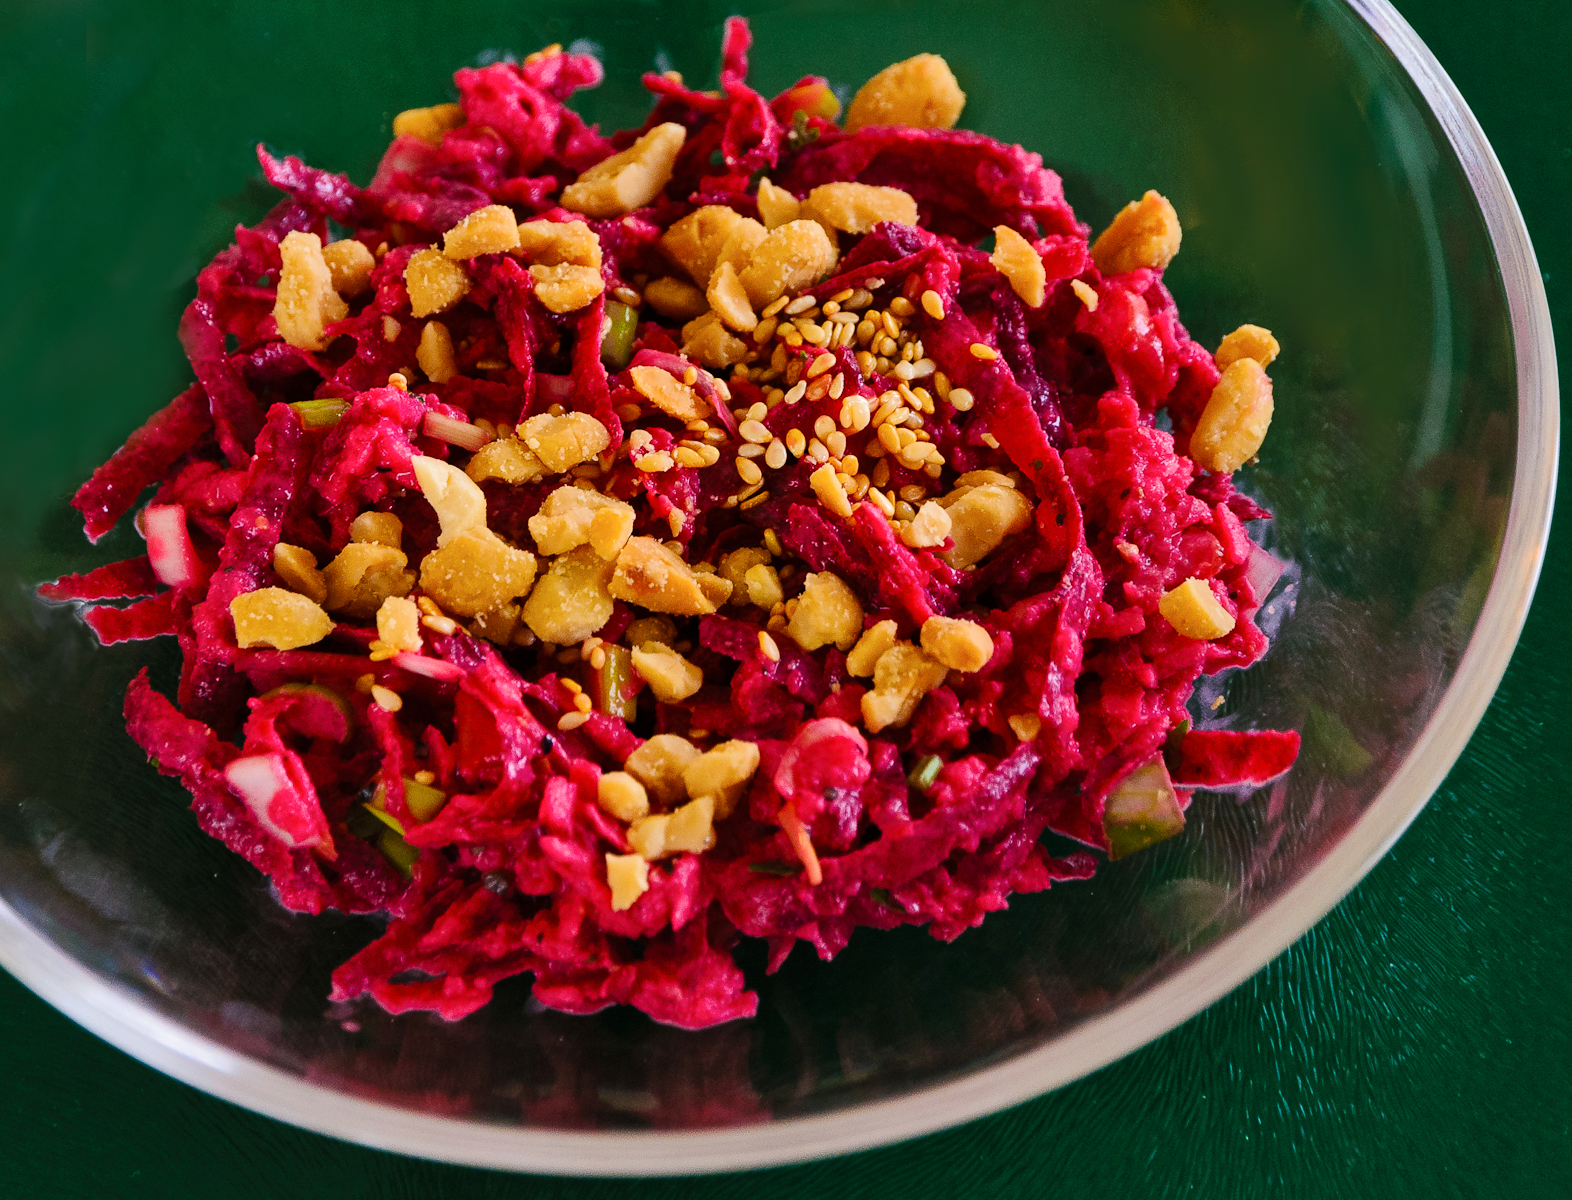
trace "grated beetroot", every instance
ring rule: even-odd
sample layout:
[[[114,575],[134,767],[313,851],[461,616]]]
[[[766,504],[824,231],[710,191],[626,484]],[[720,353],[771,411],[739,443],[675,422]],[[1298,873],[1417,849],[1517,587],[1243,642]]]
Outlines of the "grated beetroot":
[[[200,826],[266,874],[285,907],[385,914],[385,931],[333,974],[332,997],[459,1019],[487,1003],[500,980],[529,973],[538,1002],[574,1014],[623,1003],[685,1029],[751,1016],[758,1005],[731,953],[741,936],[765,939],[774,971],[800,940],[831,959],[860,927],[920,926],[949,941],[1022,894],[1092,874],[1094,854],[1051,855],[1040,839],[1050,829],[1105,852],[1120,787],[1157,771],[1182,808],[1193,789],[1255,789],[1292,767],[1296,732],[1189,729],[1188,708],[1199,676],[1256,662],[1267,645],[1253,618],[1283,570],[1244,525],[1267,512],[1185,454],[1219,371],[1184,328],[1158,267],[1104,275],[1054,173],[1035,154],[968,131],[882,126],[842,132],[824,79],[810,75],[769,101],[747,85],[748,26],[727,22],[718,91],[647,75],[656,102],[644,127],[604,137],[563,103],[603,75],[596,59],[555,50],[460,72],[453,128],[394,139],[369,186],[257,149],[264,175],[286,198],[203,269],[179,332],[198,381],[136,431],[72,500],[95,542],[156,487],[139,521],[150,552],[40,587],[45,600],[79,602],[102,643],[175,634],[184,657],[177,707],[137,675],[125,697],[128,731],[159,768],[189,789]],[[442,610],[442,573],[424,568],[453,532],[422,491],[421,458],[473,468],[472,451],[424,435],[429,415],[482,455],[532,417],[591,416],[608,441],[576,459],[575,480],[634,511],[633,535],[731,580],[728,604],[652,610],[638,591],[605,592],[596,635],[558,647],[512,599],[471,623]],[[819,184],[853,182],[901,189],[917,199],[919,222],[839,235],[837,264],[790,313],[776,311],[727,383],[678,321],[642,305],[625,353],[602,345],[634,282],[682,273],[660,244],[670,226],[706,204],[756,219],[760,172],[802,200]],[[519,220],[584,221],[560,205],[565,184],[665,122],[686,131],[667,186],[643,208],[586,223],[599,245],[602,294],[565,315],[546,306],[526,258],[503,252],[465,261],[468,294],[436,316],[413,317],[406,275],[412,258],[477,209],[507,204]],[[288,344],[278,330],[281,241],[294,230],[327,238],[331,220],[374,255],[369,284],[316,349]],[[881,724],[869,716],[890,679],[852,647],[879,624],[926,663],[933,618],[964,620],[990,647]],[[480,487],[486,528],[520,549],[542,545],[560,485],[539,434]],[[648,777],[649,818],[614,811],[601,789],[657,733],[754,762],[739,783],[681,774],[675,803]],[[960,531],[919,539],[915,508],[991,486],[1025,499],[1020,516],[973,564],[952,565]],[[313,592],[304,557],[328,566],[315,594],[334,609],[315,639],[237,641],[234,601],[268,588]],[[1044,268],[1046,301],[1032,308],[977,243],[999,225],[1027,238]],[[1184,580],[1203,581],[1233,627],[1208,641],[1182,636],[1158,606]],[[839,578],[862,617],[852,630],[796,628],[810,572]],[[682,696],[659,700],[631,659],[657,642],[698,674]],[[396,636],[356,604],[354,553],[383,564],[377,612],[421,624]],[[713,411],[701,427],[645,398],[651,367]],[[824,499],[812,477],[833,456],[851,481],[850,516]],[[702,848],[648,850],[709,802]],[[429,358],[432,321],[441,321],[455,361],[446,373]],[[639,886],[624,896],[611,865],[638,858]],[[909,461],[897,427],[930,443],[933,457]]]

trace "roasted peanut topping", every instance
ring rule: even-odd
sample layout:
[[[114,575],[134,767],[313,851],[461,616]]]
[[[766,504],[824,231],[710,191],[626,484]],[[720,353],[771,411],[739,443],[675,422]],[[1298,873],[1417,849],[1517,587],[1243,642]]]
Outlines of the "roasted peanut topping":
[[[563,473],[578,464],[595,458],[610,446],[610,433],[602,423],[589,414],[574,412],[557,416],[542,414],[530,418],[519,427],[516,437],[553,473]]]
[[[1138,201],[1133,201],[1120,212],[1091,247],[1092,258],[1105,275],[1121,274],[1141,268],[1164,269],[1180,250],[1182,230],[1172,203],[1155,191],[1149,191]]]
[[[613,911],[625,911],[633,906],[641,895],[648,890],[648,860],[639,854],[620,855],[608,852],[605,856],[607,872],[607,882],[612,894],[611,905]]]
[[[959,489],[945,498],[944,504],[951,522],[950,535],[953,539],[953,548],[939,555],[948,565],[960,569],[973,565],[998,548],[1007,537],[1023,532],[1029,527],[1032,519],[1032,507],[1029,501],[1012,487],[995,483]]]
[[[376,614],[378,640],[391,649],[403,652],[419,652],[422,647],[420,628],[420,612],[415,602],[402,597],[390,596],[381,605]]]
[[[631,505],[583,488],[567,485],[557,489],[548,496],[535,516],[530,518],[528,526],[540,552],[546,555],[562,554],[589,543],[603,559],[614,560],[631,533],[634,521],[634,511]]]
[[[444,312],[455,306],[469,291],[470,281],[463,268],[436,249],[425,249],[412,256],[405,268],[404,280],[410,299],[412,316],[419,318]]]
[[[692,281],[702,289],[708,285],[727,240],[742,226],[759,224],[724,206],[710,205],[702,207],[672,224],[659,240],[659,246],[671,261],[686,272]],[[760,239],[765,231],[761,225]]]
[[[931,548],[941,546],[950,535],[952,524],[951,514],[935,501],[926,501],[910,522],[901,527],[901,537],[904,544],[911,548]]]
[[[440,145],[444,132],[460,127],[465,122],[462,107],[456,103],[443,103],[435,106],[406,110],[393,117],[392,130],[395,137],[411,136],[435,145]]]
[[[935,54],[920,54],[885,68],[866,82],[859,90],[848,107],[844,127],[849,132],[876,125],[903,125],[925,128],[951,129],[956,125],[966,99],[945,59]]]
[[[785,224],[768,233],[753,251],[740,275],[740,281],[754,310],[761,309],[784,293],[809,286],[827,274],[837,262],[837,248],[820,226],[812,221],[799,219]]]
[[[554,559],[546,572],[536,583],[522,609],[522,618],[536,636],[543,641],[564,644],[578,643],[597,632],[612,615],[614,604],[608,589],[614,566],[586,544]]]
[[[945,680],[947,669],[921,649],[908,643],[898,642],[880,657],[874,670],[874,687],[861,698],[861,705],[864,723],[870,732],[876,733],[890,726],[902,727],[909,722],[922,698]]]
[[[518,226],[518,251],[533,263],[548,266],[567,264],[590,268],[599,271],[602,265],[602,251],[599,238],[585,222],[577,220],[561,222],[544,220],[534,220]]]
[[[634,822],[629,828],[628,839],[630,846],[648,861],[684,852],[700,853],[714,845],[713,819],[715,807],[713,798],[706,796],[689,802],[670,814],[653,815]]]
[[[713,612],[730,595],[731,585],[717,576],[700,576],[678,555],[654,539],[647,537],[630,537],[619,554],[610,587],[611,596],[657,612],[688,616],[706,615]]]
[[[964,672],[975,672],[985,666],[992,657],[994,648],[991,637],[983,627],[969,620],[934,616],[923,624],[920,637],[922,648],[928,655],[949,669]]]
[[[604,811],[622,821],[629,822],[648,815],[650,808],[645,786],[630,774],[623,772],[609,772],[601,776],[598,782],[597,803]]]
[[[334,289],[331,270],[325,260],[320,240],[315,234],[292,231],[280,243],[282,265],[273,315],[281,337],[288,343],[299,348],[314,351],[325,349],[327,344],[325,329],[327,325],[344,319],[348,314],[348,306]]]
[[[676,156],[685,141],[686,131],[681,125],[669,122],[657,126],[641,137],[630,148],[591,167],[562,192],[561,203],[564,208],[600,219],[618,217],[652,202],[662,191],[670,179]]]
[[[323,572],[327,591],[324,606],[328,611],[363,620],[372,618],[388,596],[406,596],[414,586],[414,573],[405,569],[408,559],[402,551],[375,543],[352,543],[344,547]]]
[[[659,367],[644,365],[631,368],[629,374],[633,387],[653,405],[669,415],[685,422],[706,418],[711,415],[711,408],[693,388],[676,379],[667,371]]]
[[[687,794],[695,799],[707,796],[715,800],[715,816],[723,819],[730,815],[745,792],[760,764],[760,753],[756,743],[744,740],[731,740],[702,754],[690,762],[684,770],[683,779]]]
[[[786,627],[787,634],[805,650],[812,651],[826,645],[833,645],[843,651],[851,649],[861,635],[864,617],[861,605],[852,589],[833,573],[822,571],[806,576],[804,589],[796,608]]]
[[[458,373],[452,338],[446,326],[438,321],[430,321],[423,327],[417,349],[417,364],[432,382],[440,384],[448,381]]]
[[[916,202],[910,194],[897,188],[848,182],[823,184],[810,191],[807,201],[814,211],[835,229],[853,234],[865,233],[883,221],[915,227],[918,214]]]
[[[875,673],[876,665],[885,652],[895,645],[897,638],[897,623],[892,620],[884,620],[867,629],[861,636],[847,657],[847,670],[853,675],[859,677],[870,677]]]
[[[281,650],[289,650],[317,643],[332,631],[334,622],[320,606],[303,596],[281,588],[268,587],[239,596],[230,602],[230,610],[235,626],[237,644],[242,648],[266,646]]]
[[[1012,289],[1023,302],[1032,308],[1041,307],[1046,297],[1046,270],[1038,253],[1026,239],[1008,226],[1000,225],[995,228],[996,243],[990,260],[995,268],[1010,282]]]
[[[647,740],[629,756],[624,765],[627,772],[643,786],[654,801],[663,807],[671,807],[687,795],[683,775],[689,763],[698,757],[700,752],[686,739],[677,735],[659,734]]]
[[[719,266],[712,277],[706,296],[707,302],[721,321],[733,330],[750,331],[757,327],[758,319],[750,305],[747,294],[734,267],[729,261]]]
[[[1223,338],[1215,355],[1215,363],[1221,371],[1225,371],[1236,361],[1242,358],[1252,358],[1264,368],[1270,366],[1280,351],[1280,345],[1268,329],[1252,324],[1244,324]]]
[[[420,589],[447,611],[462,617],[471,618],[499,609],[529,592],[536,573],[535,555],[509,545],[483,525],[477,528],[469,528],[449,539],[421,562]]]
[[[437,514],[441,528],[438,544],[443,546],[463,532],[486,528],[486,504],[484,495],[475,483],[453,465],[431,457],[416,455],[411,460],[413,471],[425,497]]]
[[[1164,594],[1159,605],[1159,612],[1181,636],[1199,640],[1212,640],[1228,635],[1235,626],[1235,618],[1224,609],[1208,583],[1200,578],[1190,578]]]
[[[402,549],[402,522],[395,514],[369,511],[358,515],[351,524],[350,537],[351,542],[375,543],[397,549]]]
[[[791,221],[797,220],[800,215],[800,201],[788,191],[775,185],[767,178],[761,178],[757,190],[757,202],[759,214],[766,230],[772,230]]]
[[[353,239],[343,239],[323,247],[322,254],[330,272],[332,287],[341,297],[350,298],[367,291],[371,285],[371,273],[375,266],[375,258],[369,249],[360,242]]]
[[[519,248],[520,238],[516,217],[510,207],[494,204],[479,209],[471,213],[444,234],[444,253],[449,259],[460,260],[470,259],[487,254],[502,253]]]
[[[711,369],[721,369],[743,361],[748,351],[748,345],[729,333],[715,313],[708,311],[683,329],[683,352]]]
[[[530,482],[547,474],[547,469],[542,461],[522,443],[515,438],[506,438],[490,442],[474,454],[465,468],[466,475],[475,483],[494,478],[513,485]]]
[[[1215,387],[1191,436],[1188,453],[1196,464],[1212,472],[1223,473],[1235,471],[1258,453],[1269,428],[1274,409],[1272,385],[1260,363],[1246,356],[1231,363]]]
[[[599,269],[569,264],[547,266],[536,264],[528,268],[535,283],[535,295],[549,311],[560,314],[576,311],[591,303],[604,289],[604,282]]]
[[[676,321],[689,321],[708,311],[708,304],[704,291],[685,281],[672,277],[661,277],[651,281],[645,288],[644,295],[645,302],[660,315]]]
[[[631,658],[634,669],[648,684],[656,699],[664,703],[675,703],[687,699],[702,687],[704,680],[701,670],[677,652],[652,642],[632,650]]]
[[[327,590],[324,576],[317,566],[315,557],[303,547],[280,542],[274,545],[273,561],[274,570],[286,587],[320,605],[326,598]]]

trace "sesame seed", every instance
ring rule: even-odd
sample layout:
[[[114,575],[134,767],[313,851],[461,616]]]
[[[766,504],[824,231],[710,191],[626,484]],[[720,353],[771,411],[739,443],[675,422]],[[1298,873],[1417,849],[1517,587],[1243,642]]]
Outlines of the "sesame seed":
[[[740,504],[740,509],[745,511],[758,506],[766,502],[769,498],[769,493],[766,491],[761,491]]]
[[[974,342],[969,346],[969,350],[973,357],[985,361],[996,360],[999,356],[996,350],[984,344]]]
[[[833,366],[835,361],[834,355],[828,352],[824,352],[817,356],[809,365],[804,376],[811,380],[823,374]]]
[[[840,470],[849,476],[856,477],[859,471],[860,463],[856,455],[852,454],[842,454]]]
[[[686,523],[685,514],[681,511],[672,508],[667,514],[667,523],[673,537],[679,537]]]
[[[873,502],[888,519],[894,515],[894,506],[881,491],[875,488],[869,490],[868,495]]]
[[[456,632],[457,624],[452,619],[441,615],[436,616],[423,616],[421,622],[423,626],[437,633],[450,636]]]
[[[961,412],[970,411],[974,404],[974,397],[969,390],[962,388],[953,388],[949,390],[948,401],[955,410]]]
[[[592,669],[599,670],[604,669],[607,659],[607,653],[602,647],[597,647],[591,651],[589,661]]]
[[[821,326],[808,322],[803,322],[798,327],[803,340],[809,344],[820,347],[828,345],[830,337],[828,331]]]
[[[759,444],[766,444],[772,440],[773,435],[769,429],[758,419],[751,418],[740,423],[738,433],[748,442]]]
[[[763,320],[755,327],[752,336],[755,343],[762,346],[767,343],[774,335],[778,327],[778,322],[776,318],[770,317]]]
[[[786,463],[788,456],[786,447],[778,438],[771,441],[765,452],[765,461],[767,466],[775,470],[781,469]]]
[[[942,320],[945,314],[943,300],[936,291],[929,289],[922,293],[921,300],[924,311],[935,320]]]
[[[845,383],[845,378],[844,373],[838,373],[833,378],[827,391],[827,395],[833,399],[837,399],[843,394]]]
[[[745,414],[742,419],[757,421],[761,421],[767,414],[768,408],[757,401],[747,409]]]
[[[909,381],[914,378],[914,369],[912,365],[909,361],[903,361],[896,364],[894,368],[894,375],[899,379],[903,381]]]
[[[786,404],[794,404],[801,400],[806,392],[807,386],[807,381],[799,381],[786,392],[784,398]]]
[[[835,427],[835,422],[827,415],[821,415],[814,420],[813,429],[816,436],[823,438],[827,436]]]
[[[769,633],[761,630],[758,635],[758,641],[760,652],[771,661],[779,662],[781,657],[779,648]]]
[[[865,378],[873,375],[876,363],[875,356],[867,351],[859,351],[856,355],[858,369]]]
[[[806,438],[802,430],[797,428],[787,430],[785,441],[788,451],[795,457],[801,457],[806,449]]]
[[[398,694],[379,684],[373,684],[370,689],[370,693],[373,700],[379,707],[388,712],[399,712],[403,706],[402,698]]]
[[[736,469],[739,476],[745,483],[754,484],[762,481],[762,473],[757,465],[748,459],[739,457],[736,461]]]
[[[900,430],[887,421],[879,427],[879,444],[892,454],[901,448]]]
[[[993,449],[999,449],[1000,444],[995,436],[991,433],[984,433],[982,439],[984,443]]]
[[[832,456],[838,458],[844,455],[846,451],[846,435],[842,431],[832,428],[830,432],[824,436],[824,441]]]
[[[897,296],[891,300],[888,306],[889,311],[902,318],[909,317],[915,313],[915,306],[903,296]]]
[[[923,468],[925,474],[934,479],[940,478],[942,471],[941,464],[930,460]]]
[[[394,372],[388,376],[388,386],[398,390],[407,392],[408,388],[408,380],[405,375],[400,372]]]
[[[375,683],[375,674],[368,673],[357,677],[354,685],[357,691],[363,694],[368,694]]]
[[[704,465],[702,457],[695,450],[685,447],[680,447],[673,452],[673,457],[678,465],[690,468],[699,468]]]
[[[810,294],[800,296],[786,305],[785,310],[787,315],[794,316],[805,312],[817,304],[816,298]]]
[[[765,529],[763,539],[766,548],[772,555],[779,556],[783,554],[783,546],[774,528]]]
[[[830,453],[819,439],[815,438],[809,441],[806,453],[806,457],[816,462],[821,463],[827,462]]]
[[[765,447],[761,445],[753,443],[748,443],[738,448],[738,456],[742,458],[752,459],[761,457],[765,452]]]
[[[842,304],[851,299],[856,293],[856,289],[848,288],[834,294],[829,300],[829,303]]]
[[[761,314],[761,318],[768,318],[773,317],[790,303],[790,298],[784,295],[768,304]]]
[[[900,325],[891,311],[886,310],[881,315],[882,326],[887,337],[892,340],[900,334]]]
[[[579,728],[589,720],[590,714],[586,712],[576,710],[563,715],[557,723],[557,729],[565,733]]]

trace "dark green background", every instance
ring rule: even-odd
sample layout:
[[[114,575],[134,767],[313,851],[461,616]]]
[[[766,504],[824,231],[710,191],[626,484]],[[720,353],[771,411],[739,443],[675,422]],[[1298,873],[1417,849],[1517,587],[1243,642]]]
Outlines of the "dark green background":
[[[1326,921],[1235,993],[1165,1038],[1083,1082],[999,1116],[913,1143],[827,1163],[704,1180],[593,1182],[515,1177],[429,1164],[345,1145],[248,1114],[155,1073],[85,1033],[0,974],[0,1105],[8,1146],[0,1196],[635,1197],[938,1196],[1561,1196],[1572,1194],[1572,926],[1567,797],[1572,791],[1569,661],[1560,617],[1572,576],[1563,498],[1538,599],[1501,689],[1460,763],[1400,845]],[[237,4],[130,5],[2,0],[0,13],[0,360],[7,364],[10,470],[25,470],[29,439],[44,423],[21,403],[50,370],[105,374],[93,357],[94,322],[132,319],[165,337],[196,268],[240,212],[256,208],[230,152],[192,146],[189,187],[226,200],[205,225],[171,228],[165,244],[113,247],[129,276],[163,262],[170,302],[143,306],[116,290],[115,271],[85,290],[73,314],[77,355],[64,367],[26,354],[27,283],[48,253],[47,237],[114,239],[114,192],[156,182],[128,177],[107,180],[100,227],[56,230],[36,207],[59,172],[85,169],[69,157],[135,91],[151,129],[159,106],[227,89],[216,62],[205,79],[149,80],[136,75],[137,52],[178,37],[224,38]],[[1499,153],[1534,236],[1562,346],[1572,322],[1572,249],[1564,232],[1572,189],[1572,7],[1563,0],[1404,0],[1398,5],[1455,79]],[[287,91],[223,100],[255,107],[257,129],[336,120],[342,140],[374,147],[385,118],[344,93],[334,114],[292,112]],[[419,22],[407,28],[407,56],[386,69],[435,82],[450,65],[422,60]],[[264,74],[281,51],[265,39],[248,49]],[[364,177],[366,165],[314,157]]]

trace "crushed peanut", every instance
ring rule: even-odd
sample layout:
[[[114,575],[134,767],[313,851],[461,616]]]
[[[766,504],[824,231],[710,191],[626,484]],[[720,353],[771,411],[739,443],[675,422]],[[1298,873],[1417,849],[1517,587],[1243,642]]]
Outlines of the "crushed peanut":
[[[1009,282],[1016,295],[1028,306],[1034,308],[1041,307],[1046,297],[1046,272],[1041,258],[1027,239],[1007,225],[995,226],[996,243],[990,262]]]
[[[462,126],[465,120],[462,106],[456,103],[446,103],[428,107],[406,110],[396,115],[392,123],[392,131],[395,137],[412,136],[433,145],[440,145],[445,132]]]
[[[572,412],[559,415],[541,414],[530,418],[517,429],[515,436],[552,473],[561,473],[580,463],[595,459],[610,446],[610,432],[599,420],[587,413]]]
[[[744,740],[730,740],[710,749],[688,763],[683,772],[683,781],[687,794],[694,799],[707,796],[713,798],[715,816],[722,819],[731,815],[760,765],[760,751],[755,743]]]
[[[394,514],[368,511],[357,515],[350,527],[350,538],[351,542],[375,543],[397,549],[402,548],[402,521]]]
[[[471,283],[463,268],[433,247],[417,252],[405,266],[404,281],[410,300],[412,316],[419,318],[442,313],[452,308],[468,293]]]
[[[611,596],[658,612],[687,616],[708,615],[731,595],[731,583],[716,576],[696,573],[680,556],[654,539],[642,537],[630,537],[619,553],[610,587]]]
[[[784,293],[812,284],[832,270],[838,257],[835,245],[820,226],[812,221],[799,219],[785,224],[768,233],[753,251],[746,265],[740,272],[740,279],[751,305],[757,310]]]
[[[1178,217],[1171,203],[1159,193],[1149,189],[1142,198],[1125,206],[1091,247],[1092,258],[1104,275],[1116,275],[1142,268],[1162,269],[1168,266],[1180,249],[1182,232]]]
[[[272,559],[275,572],[288,589],[301,595],[319,605],[324,602],[327,592],[324,576],[317,566],[315,556],[303,547],[281,542],[275,544]]]
[[[312,351],[324,350],[327,345],[325,326],[344,319],[348,314],[348,306],[334,289],[332,275],[317,235],[296,230],[286,234],[279,246],[282,263],[273,315],[280,335],[289,345]]]
[[[365,245],[355,239],[345,239],[329,244],[322,249],[323,258],[329,268],[333,290],[341,297],[351,298],[368,290],[371,286],[371,273],[375,266],[375,257]]]
[[[499,609],[529,592],[536,575],[536,561],[533,554],[509,545],[484,525],[465,530],[448,540],[421,562],[420,588],[449,612],[469,619]]]
[[[768,609],[783,601],[784,595],[777,569],[773,566],[761,564],[748,568],[743,577],[747,601],[756,606]],[[733,598],[737,595],[734,589]]]
[[[703,290],[683,280],[668,276],[654,279],[647,284],[644,291],[644,301],[659,314],[669,319],[688,322],[709,311],[709,303]]]
[[[662,192],[670,178],[676,157],[686,139],[686,130],[679,124],[668,122],[656,126],[619,154],[613,155],[583,172],[575,182],[563,189],[560,202],[564,208],[600,219],[618,217],[650,203]]]
[[[437,514],[441,528],[438,540],[439,548],[461,533],[486,527],[486,498],[476,483],[452,464],[428,456],[416,455],[411,458],[412,468],[424,496]]]
[[[1041,717],[1035,713],[1023,713],[1009,716],[1006,722],[1021,742],[1034,742],[1041,731],[1042,723]]]
[[[899,532],[903,543],[910,548],[931,548],[941,546],[950,535],[952,524],[951,514],[934,500],[923,504],[916,514]]]
[[[928,619],[921,628],[920,638],[922,649],[934,659],[950,669],[963,672],[975,672],[985,666],[992,657],[994,648],[992,638],[983,627],[969,620],[935,616]]]
[[[377,610],[376,619],[379,640],[396,651],[418,653],[422,647],[420,628],[420,612],[415,602],[402,597],[388,596]]]
[[[785,631],[803,650],[812,651],[826,645],[833,645],[843,651],[851,649],[862,632],[864,613],[859,601],[850,587],[836,575],[826,570],[806,575],[803,590]]]
[[[690,697],[703,686],[704,678],[701,670],[679,653],[654,641],[631,650],[632,664],[638,675],[648,683],[656,699],[663,703],[677,703]]]
[[[1220,603],[1210,585],[1204,580],[1192,577],[1165,593],[1159,602],[1159,612],[1181,636],[1199,640],[1212,640],[1228,635],[1235,628],[1236,620]]]
[[[657,408],[681,421],[689,421],[707,418],[712,415],[711,407],[693,388],[680,381],[663,368],[647,365],[633,366],[627,373],[635,390]]]
[[[438,321],[430,321],[423,327],[416,353],[417,364],[432,382],[442,384],[453,378],[458,372],[451,335],[445,325]]]
[[[517,226],[518,252],[533,263],[546,266],[573,265],[599,270],[602,265],[602,251],[598,235],[582,220],[556,221],[538,219]]]
[[[706,796],[688,802],[672,813],[646,817],[631,824],[628,833],[628,840],[631,847],[646,859],[653,860],[683,852],[700,853],[714,845],[713,821],[715,808],[713,798]]]
[[[860,88],[847,108],[844,126],[849,134],[866,126],[897,125],[943,129],[953,128],[958,120],[966,99],[946,61],[941,56],[925,53],[893,64],[876,74]]]
[[[814,471],[809,478],[810,485],[823,506],[838,518],[849,518],[852,514],[852,507],[844,487],[840,481],[834,464],[827,463]]]
[[[658,246],[674,264],[686,272],[692,281],[701,288],[707,286],[718,263],[722,249],[733,234],[747,222],[758,227],[760,240],[765,232],[764,227],[726,206],[706,205],[673,223],[659,239]]]
[[[807,203],[835,229],[853,234],[864,234],[882,221],[915,227],[918,215],[916,201],[909,193],[897,188],[849,182],[838,182],[817,186],[808,194]]]
[[[611,893],[611,907],[613,911],[620,912],[630,909],[648,889],[648,861],[638,853],[623,855],[607,852],[605,856],[607,880]]]
[[[1264,368],[1270,366],[1280,352],[1280,345],[1270,331],[1258,325],[1244,324],[1224,337],[1215,355],[1215,362],[1220,371],[1225,371],[1236,361],[1242,358],[1252,358]]]
[[[743,547],[722,556],[719,565],[719,575],[733,585],[730,600],[733,604],[748,603],[746,573],[754,567],[767,564],[771,557],[769,550],[759,547]]]
[[[466,476],[476,483],[489,479],[496,479],[512,484],[529,483],[547,473],[546,467],[537,456],[515,438],[510,437],[490,442],[474,454],[465,468]]]
[[[333,630],[334,621],[320,606],[304,596],[281,588],[269,587],[256,590],[234,598],[229,605],[235,628],[237,645],[243,648],[266,646],[281,650],[292,650],[318,642]]]
[[[414,572],[406,570],[407,556],[400,550],[374,543],[351,542],[322,570],[327,593],[322,605],[329,611],[364,620],[371,619],[388,596],[406,596],[414,586]]]
[[[739,331],[751,331],[757,327],[758,321],[734,267],[729,261],[719,266],[712,277],[705,298],[719,319],[729,328]]]
[[[683,775],[688,766],[701,752],[684,737],[670,734],[657,734],[647,740],[628,756],[624,764],[625,770],[645,788],[650,798],[663,808],[668,808],[682,800],[687,795]]]
[[[598,782],[597,800],[598,806],[611,816],[628,823],[649,814],[650,808],[647,792],[644,785],[632,775],[626,772],[618,771],[602,774]]]
[[[947,668],[916,646],[898,641],[878,659],[873,676],[874,686],[860,700],[865,727],[876,734],[889,726],[901,727],[909,722],[922,698],[946,679]]]
[[[1188,454],[1197,465],[1216,474],[1235,471],[1258,453],[1270,426],[1274,409],[1272,385],[1261,364],[1252,357],[1238,358],[1227,367],[1213,391],[1190,438]]]
[[[729,332],[714,312],[706,312],[683,328],[683,353],[713,369],[721,369],[743,361],[748,353],[748,346]]]
[[[609,561],[615,558],[632,531],[635,515],[631,505],[593,491],[567,484],[552,492],[527,524],[540,552],[545,555],[563,554],[585,544],[591,545],[600,556]]]
[[[554,559],[545,573],[536,582],[522,608],[521,617],[539,639],[560,644],[577,643],[597,632],[612,615],[614,604],[609,588],[615,564],[600,556],[592,546],[583,545]]]
[[[959,488],[942,502],[951,520],[952,548],[939,555],[951,567],[962,569],[973,565],[998,548],[1006,538],[1025,531],[1031,524],[1033,510],[1030,501],[1012,487],[995,483],[987,483],[980,486]]]
[[[519,248],[520,243],[518,224],[512,209],[505,205],[492,204],[472,212],[444,234],[444,253],[449,259],[464,260],[487,254],[502,253]]]
[[[552,313],[563,314],[583,309],[604,291],[604,281],[599,269],[564,263],[551,266],[537,264],[530,266],[529,271],[535,285],[535,296]]]
[[[874,674],[878,660],[897,642],[897,623],[893,620],[885,620],[877,623],[864,632],[847,656],[847,671],[855,677],[870,677]]]
[[[773,184],[767,177],[760,177],[756,197],[760,219],[767,230],[772,230],[782,225],[798,219],[800,215],[800,201],[790,192]]]

